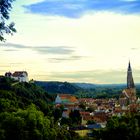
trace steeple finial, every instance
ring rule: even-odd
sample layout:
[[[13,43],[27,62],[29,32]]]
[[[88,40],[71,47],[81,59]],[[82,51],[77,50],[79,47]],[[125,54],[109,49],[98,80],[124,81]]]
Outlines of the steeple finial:
[[[131,71],[131,64],[129,59],[128,70],[129,71]]]

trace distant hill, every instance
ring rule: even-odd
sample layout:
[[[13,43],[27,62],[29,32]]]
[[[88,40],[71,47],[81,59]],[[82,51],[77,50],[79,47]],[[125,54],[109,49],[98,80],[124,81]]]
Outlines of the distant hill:
[[[126,84],[100,84],[82,83],[71,83],[67,82],[49,81],[35,81],[35,85],[36,84],[40,86],[44,89],[45,89],[47,93],[54,94],[59,94],[63,93],[68,94],[74,94],[78,96],[79,97],[85,97],[102,98],[107,98],[116,97],[118,98],[120,94],[121,94],[123,89],[126,88]],[[137,94],[138,95],[140,95],[140,84],[136,84]]]
[[[56,82],[52,81],[48,82],[44,81],[35,81],[35,85],[36,84],[40,86],[48,92],[46,93],[56,94],[61,93],[70,94],[74,94],[81,90],[81,88],[75,84],[70,83],[66,82]]]
[[[96,85],[95,84],[87,83],[72,83],[72,84],[84,89],[91,89],[96,87]]]

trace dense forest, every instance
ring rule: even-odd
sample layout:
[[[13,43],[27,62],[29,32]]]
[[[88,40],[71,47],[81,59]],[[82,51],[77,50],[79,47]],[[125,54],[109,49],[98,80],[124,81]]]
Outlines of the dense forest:
[[[48,94],[41,88],[33,83],[20,83],[9,78],[1,77],[0,80],[0,140],[11,140],[9,139],[18,140],[57,140],[61,139],[66,140],[80,139],[80,137],[75,133],[73,131],[67,130],[65,125],[64,125],[60,127],[58,124],[58,110],[54,109],[53,104],[54,97]]]

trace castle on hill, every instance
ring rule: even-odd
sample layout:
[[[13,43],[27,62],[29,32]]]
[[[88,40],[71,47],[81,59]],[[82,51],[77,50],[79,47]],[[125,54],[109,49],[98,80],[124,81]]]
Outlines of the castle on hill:
[[[14,73],[8,72],[5,73],[5,77],[8,77],[20,82],[29,82],[28,77],[28,73],[25,71],[15,71]]]

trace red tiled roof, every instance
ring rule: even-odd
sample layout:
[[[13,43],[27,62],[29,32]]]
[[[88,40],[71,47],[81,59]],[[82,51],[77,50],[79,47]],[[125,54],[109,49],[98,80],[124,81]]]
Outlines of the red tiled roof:
[[[90,112],[80,112],[81,115],[90,115]]]
[[[70,101],[70,102],[74,102],[73,103],[78,101],[78,100],[75,96],[68,94],[59,94],[59,98],[60,96],[61,100],[65,100],[66,99]]]
[[[17,77],[22,76],[23,72],[24,73],[27,75],[29,74],[25,71],[17,71],[12,74],[13,77]]]
[[[91,102],[95,101],[95,99],[89,98],[80,98],[79,101],[82,102]]]

